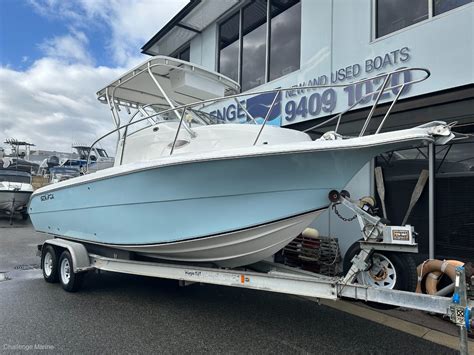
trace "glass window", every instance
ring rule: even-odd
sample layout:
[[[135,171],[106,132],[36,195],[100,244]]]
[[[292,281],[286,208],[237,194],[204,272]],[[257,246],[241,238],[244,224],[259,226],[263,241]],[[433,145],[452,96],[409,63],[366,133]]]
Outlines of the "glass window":
[[[471,2],[474,2],[474,0],[434,0],[433,5],[433,14],[436,15],[446,12],[463,5],[467,4]]]
[[[467,174],[474,177],[474,138],[467,138],[469,139],[462,140],[455,144],[440,146],[436,146],[436,175],[455,173],[466,175]]]
[[[179,51],[178,51],[171,55],[171,57],[189,62],[190,60],[190,48],[189,46],[184,49],[182,49]]]
[[[103,149],[97,149],[98,153],[101,157],[108,157],[108,156],[105,150]]]
[[[266,42],[266,22],[267,0],[257,0],[243,9],[243,29],[242,52],[242,90],[245,91],[262,84],[265,83]]]
[[[18,175],[12,174],[0,174],[0,182],[4,182],[21,183],[30,183],[30,179],[29,176]]]
[[[424,20],[428,18],[428,0],[377,0],[376,7],[376,37],[380,37]]]
[[[301,5],[299,1],[289,0],[271,0],[271,16],[270,57],[270,76],[269,80],[273,80],[296,70],[300,68],[300,49],[301,27]]]
[[[301,7],[300,0],[252,0],[249,4],[220,25],[219,46],[219,72],[237,81],[239,80],[243,91],[248,90],[299,69],[300,65],[301,17]],[[270,41],[267,45],[267,32],[268,22],[267,15],[270,10]],[[241,33],[239,33],[240,20],[242,25]],[[241,58],[240,69],[239,66],[239,58]]]
[[[220,49],[219,58],[219,72],[235,81],[238,81],[238,69],[239,47],[239,13],[238,12],[220,26],[219,51]]]
[[[190,47],[188,47],[186,48],[180,52],[179,56],[178,60],[179,59],[190,62]]]

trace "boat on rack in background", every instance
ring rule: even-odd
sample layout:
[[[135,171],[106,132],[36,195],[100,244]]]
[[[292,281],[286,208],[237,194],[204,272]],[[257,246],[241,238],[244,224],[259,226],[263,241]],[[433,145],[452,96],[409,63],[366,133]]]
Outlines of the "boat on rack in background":
[[[12,217],[17,214],[21,215],[23,219],[28,218],[27,207],[31,194],[33,193],[32,178],[31,172],[36,170],[38,165],[24,159],[28,157],[30,148],[33,144],[13,139],[7,139],[4,143],[11,146],[11,152],[8,156],[4,149],[0,149],[0,213],[9,215]],[[21,147],[27,148],[22,152]]]
[[[392,73],[376,76],[384,82],[380,89],[361,98],[376,95],[377,99],[358,137],[344,137],[336,132],[343,113],[324,121],[319,126],[336,123],[336,129],[313,141],[307,133],[266,124],[278,99],[287,89],[239,94],[239,85],[227,77],[181,60],[159,56],[150,59],[127,73],[98,92],[98,100],[109,105],[116,128],[95,142],[113,134],[118,135],[117,151],[113,167],[41,188],[32,195],[29,211],[35,230],[91,245],[123,250],[140,255],[179,262],[210,263],[225,267],[234,267],[254,263],[273,255],[299,234],[329,206],[328,193],[332,190],[341,190],[366,163],[382,152],[421,146],[432,142],[442,144],[452,139],[451,127],[440,121],[400,131],[379,133],[393,105],[373,135],[366,132],[379,99],[385,91],[396,89],[401,93],[405,86],[425,79],[430,73],[423,69],[400,69],[394,74],[409,70],[427,74],[422,78],[396,86],[388,86]],[[217,106],[235,104],[246,114],[249,124],[225,123],[209,113]],[[245,99],[259,94],[272,95],[273,101],[263,117],[253,117],[242,104]],[[130,113],[125,124],[120,121],[125,113]],[[315,90],[321,87],[304,87]]]
[[[109,157],[105,149],[99,148],[94,147],[92,148],[86,145],[75,144],[72,146],[75,151],[75,155],[72,157],[64,158],[60,160],[59,165],[61,167],[77,167],[81,172],[85,172],[87,166],[88,172],[92,172],[112,167],[114,164],[114,157]]]
[[[36,163],[29,160],[31,147],[35,145],[24,141],[20,141],[16,139],[7,139],[4,143],[10,146],[11,153],[7,154],[2,148],[0,154],[0,169],[11,169],[24,171],[30,173],[36,173],[38,169],[39,165]]]
[[[25,171],[14,169],[0,169],[0,212],[5,213],[12,216],[16,214],[20,214],[24,220],[28,217],[27,207],[30,197],[33,192],[33,187],[31,184],[31,174]]]

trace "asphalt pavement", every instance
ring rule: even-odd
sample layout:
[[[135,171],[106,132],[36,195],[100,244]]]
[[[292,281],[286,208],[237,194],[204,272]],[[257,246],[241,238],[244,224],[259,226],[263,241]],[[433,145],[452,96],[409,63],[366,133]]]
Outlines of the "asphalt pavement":
[[[179,288],[176,281],[109,273],[89,273],[80,292],[73,294],[63,291],[59,285],[45,283],[37,266],[39,259],[35,254],[37,245],[48,237],[35,232],[28,222],[15,221],[13,228],[8,226],[7,220],[0,217],[0,270],[11,279],[0,282],[0,353],[134,353],[260,353],[371,354],[451,354],[453,350],[396,330],[302,298],[258,291],[209,285],[193,285]]]

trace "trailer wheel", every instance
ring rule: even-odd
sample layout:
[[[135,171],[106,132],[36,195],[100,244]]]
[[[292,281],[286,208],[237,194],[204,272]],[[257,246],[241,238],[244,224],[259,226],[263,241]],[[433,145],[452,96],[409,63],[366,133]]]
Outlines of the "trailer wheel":
[[[43,273],[43,276],[46,282],[51,283],[57,283],[59,275],[58,274],[58,261],[57,254],[54,248],[50,245],[46,245],[43,250],[42,255],[41,261],[41,265]]]
[[[59,261],[59,279],[63,289],[69,292],[74,292],[78,291],[82,284],[84,273],[75,273],[73,270],[73,261],[71,255],[69,251],[65,250],[61,255]]]
[[[360,273],[354,282],[380,288],[391,289],[414,292],[416,288],[417,282],[416,262],[412,256],[408,254],[388,252],[374,251],[369,259],[370,266],[368,270]],[[346,253],[343,264],[344,274],[348,271],[352,265],[351,261],[354,256],[359,253],[360,249],[359,243],[355,242]],[[376,308],[393,308],[395,307],[370,302],[370,305]]]

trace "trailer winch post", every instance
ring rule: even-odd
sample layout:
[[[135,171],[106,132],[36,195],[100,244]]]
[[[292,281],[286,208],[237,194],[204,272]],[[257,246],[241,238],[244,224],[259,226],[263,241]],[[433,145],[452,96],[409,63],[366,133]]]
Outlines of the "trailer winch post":
[[[467,290],[465,269],[462,265],[456,268],[455,289],[452,299],[452,304],[449,308],[450,317],[452,322],[459,326],[460,332],[460,355],[468,355],[468,342],[467,331],[471,328],[472,314],[471,310],[469,307],[466,290]]]
[[[353,283],[359,273],[366,270],[370,267],[369,260],[371,255],[374,250],[382,250],[394,252],[409,253],[414,253],[418,252],[418,246],[413,236],[414,231],[410,225],[400,226],[387,226],[388,221],[368,212],[361,207],[357,201],[350,200],[350,193],[344,190],[340,192],[333,190],[329,192],[328,197],[333,207],[340,204],[348,208],[354,212],[359,224],[363,240],[360,243],[360,251],[351,261],[352,263],[351,267],[343,279],[344,284]],[[339,215],[336,209],[336,214]]]

